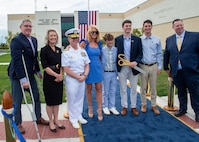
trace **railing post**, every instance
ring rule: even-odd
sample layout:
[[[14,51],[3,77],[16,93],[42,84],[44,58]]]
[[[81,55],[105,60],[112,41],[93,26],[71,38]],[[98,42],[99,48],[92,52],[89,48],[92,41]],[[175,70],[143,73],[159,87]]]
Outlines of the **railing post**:
[[[175,88],[172,77],[168,77],[168,84],[169,82],[168,89],[168,105],[164,107],[164,109],[170,111],[175,111],[179,109],[175,106],[174,107],[174,102]]]
[[[12,114],[14,109],[13,107],[12,98],[10,94],[7,90],[5,90],[2,97],[2,107],[5,112],[10,115]],[[6,142],[16,142],[15,134],[11,124],[11,122],[8,118],[4,116],[4,122],[5,130],[6,138]]]

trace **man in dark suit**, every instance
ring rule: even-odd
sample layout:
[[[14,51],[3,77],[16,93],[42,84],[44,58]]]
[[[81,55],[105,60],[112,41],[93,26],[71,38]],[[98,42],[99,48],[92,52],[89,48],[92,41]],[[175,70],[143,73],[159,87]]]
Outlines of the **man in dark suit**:
[[[190,96],[191,101],[191,105],[195,113],[195,119],[198,123],[199,121],[199,33],[197,32],[189,32],[184,30],[184,25],[182,20],[180,19],[175,19],[172,24],[173,24],[173,28],[175,32],[175,34],[171,36],[166,39],[166,46],[164,54],[164,69],[167,73],[173,77],[174,84],[175,84],[178,90],[179,105],[180,103],[179,109],[175,114],[176,118],[177,117],[184,115],[187,111],[187,89],[188,89]]]
[[[138,64],[141,60],[143,55],[142,52],[142,46],[141,39],[138,37],[134,36],[131,34],[132,28],[132,22],[129,20],[125,20],[122,24],[122,26],[124,33],[121,35],[115,38],[115,45],[117,48],[117,55],[118,55],[120,54],[124,54],[128,59],[130,61],[130,65],[128,66],[120,66],[118,63],[119,60],[118,56],[117,57],[117,67],[118,75],[120,83],[120,89],[121,101],[122,109],[121,113],[123,116],[126,115],[128,106],[127,95],[126,88],[127,90],[127,79],[129,79],[131,87],[130,97],[131,107],[131,111],[134,115],[138,115],[139,113],[136,108],[137,98],[137,86],[138,76],[139,72],[132,67],[134,67],[138,65]]]
[[[21,106],[23,95],[21,88],[21,85],[25,90],[29,90],[29,85],[31,85],[32,90],[34,98],[35,106],[34,110],[36,115],[37,120],[37,124],[41,124],[48,125],[48,121],[44,120],[41,116],[41,107],[39,93],[34,75],[35,73],[41,80],[42,76],[39,66],[39,63],[37,59],[38,54],[37,51],[37,42],[36,38],[32,37],[31,34],[32,29],[32,25],[30,20],[26,19],[27,20],[23,20],[20,26],[21,32],[19,35],[12,39],[10,47],[11,51],[11,61],[9,67],[9,74],[8,72],[11,82],[12,93],[13,103],[14,103],[16,107],[15,111],[16,111],[14,116],[16,124],[18,128],[21,133],[25,133],[25,131],[21,124],[22,124]],[[22,59],[22,54],[24,57],[25,63],[30,83],[28,80],[25,71],[24,65]]]

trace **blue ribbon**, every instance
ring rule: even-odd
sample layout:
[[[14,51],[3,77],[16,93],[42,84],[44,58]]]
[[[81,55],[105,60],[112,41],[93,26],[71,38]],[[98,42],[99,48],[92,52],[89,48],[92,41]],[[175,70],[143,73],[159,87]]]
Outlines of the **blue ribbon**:
[[[11,121],[12,128],[14,129],[17,136],[20,141],[21,142],[26,142],[26,141],[22,135],[19,131],[14,120],[13,121],[13,117],[15,112],[15,107],[14,105],[14,110],[12,114],[7,114],[2,108],[1,110],[2,114]]]

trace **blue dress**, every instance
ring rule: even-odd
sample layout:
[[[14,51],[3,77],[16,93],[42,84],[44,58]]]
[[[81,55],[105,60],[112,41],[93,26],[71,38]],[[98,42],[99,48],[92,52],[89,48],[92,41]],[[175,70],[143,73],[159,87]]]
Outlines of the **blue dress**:
[[[86,84],[90,84],[95,83],[102,82],[102,65],[100,60],[101,54],[102,45],[100,41],[98,44],[98,48],[93,48],[89,46],[88,41],[86,41],[86,45],[85,50],[86,50],[90,60],[91,61],[89,65],[90,65],[90,68],[89,73],[86,80],[85,79]]]

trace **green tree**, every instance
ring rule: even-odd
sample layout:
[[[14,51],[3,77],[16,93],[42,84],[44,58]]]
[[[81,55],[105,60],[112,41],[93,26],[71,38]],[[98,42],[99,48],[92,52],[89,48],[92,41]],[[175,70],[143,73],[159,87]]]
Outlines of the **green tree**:
[[[135,36],[141,37],[140,36],[142,35],[142,31],[141,33],[138,29],[133,29],[132,35],[133,34]]]
[[[12,38],[16,37],[19,33],[18,32],[15,34],[14,34],[10,31],[8,31],[8,36],[5,37],[6,43],[7,48],[10,49],[10,45]]]
[[[6,44],[5,43],[1,43],[0,45],[0,49],[8,49]]]

